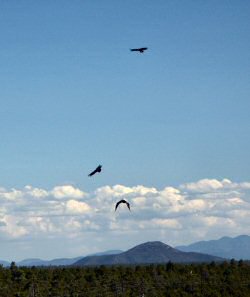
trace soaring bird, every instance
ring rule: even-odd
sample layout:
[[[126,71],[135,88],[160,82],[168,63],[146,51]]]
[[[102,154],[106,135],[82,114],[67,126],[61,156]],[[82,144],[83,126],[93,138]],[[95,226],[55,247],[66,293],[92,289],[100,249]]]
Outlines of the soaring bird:
[[[119,204],[124,203],[126,204],[129,210],[130,210],[130,204],[125,200],[124,199],[120,200],[120,201],[116,203],[115,210],[116,211],[119,205]]]
[[[100,173],[102,169],[101,170],[102,166],[103,165],[99,165],[95,170],[91,172],[88,176],[90,176],[90,177],[97,173],[97,172]]]
[[[129,49],[132,51],[136,51],[142,53],[149,48],[145,47],[141,47],[143,48],[139,48]]]

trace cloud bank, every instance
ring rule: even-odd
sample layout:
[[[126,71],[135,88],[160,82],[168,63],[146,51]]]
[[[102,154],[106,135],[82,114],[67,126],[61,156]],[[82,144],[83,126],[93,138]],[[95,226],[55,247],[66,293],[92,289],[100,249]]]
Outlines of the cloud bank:
[[[50,190],[27,186],[22,189],[6,189],[0,186],[0,236],[1,242],[10,240],[23,241],[27,240],[31,242],[40,238],[53,240],[62,239],[71,241],[82,239],[80,250],[84,244],[87,253],[93,251],[93,245],[108,248],[118,248],[118,243],[131,246],[139,241],[160,240],[173,245],[188,243],[198,240],[216,238],[227,235],[249,234],[250,216],[250,182],[235,183],[227,179],[220,180],[212,179],[203,179],[196,182],[183,184],[176,187],[166,186],[163,190],[140,185],[133,187],[129,187],[122,185],[106,186],[98,188],[94,191],[89,193],[71,185],[56,186]],[[131,212],[128,211],[125,205],[120,205],[118,212],[114,211],[115,203],[122,198],[128,200],[131,205]]]

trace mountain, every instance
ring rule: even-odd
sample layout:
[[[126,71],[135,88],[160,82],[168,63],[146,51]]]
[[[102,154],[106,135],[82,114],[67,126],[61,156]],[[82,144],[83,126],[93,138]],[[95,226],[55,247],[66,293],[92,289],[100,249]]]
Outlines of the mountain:
[[[61,258],[50,260],[43,260],[35,258],[27,259],[21,261],[16,263],[17,266],[63,266],[70,265],[77,261],[81,259],[83,257],[79,257],[75,258]]]
[[[108,250],[108,251],[96,253],[88,255],[89,256],[97,256],[110,255],[114,255],[119,254],[123,252],[122,250]]]
[[[191,244],[187,246],[177,246],[176,248],[182,251],[187,252],[193,251],[194,252],[205,253],[216,256],[231,259],[233,258],[237,260],[242,259],[250,259],[250,236],[246,235],[241,235],[235,238],[227,237],[222,237],[221,239],[215,240],[205,241],[201,241]]]
[[[17,266],[37,266],[42,265],[40,264],[44,262],[44,261],[40,259],[36,258],[33,258],[29,259],[25,259],[21,261],[16,263]]]
[[[21,261],[16,263],[17,266],[64,266],[71,265],[79,260],[83,258],[83,256],[79,256],[81,257],[71,258],[61,258],[49,260],[44,260],[37,258],[25,259]],[[121,250],[109,250],[107,251],[101,252],[89,255],[87,256],[97,256],[114,254],[118,254],[122,252]],[[7,262],[9,266],[9,264],[7,261],[6,264]],[[0,263],[1,265],[1,261]]]
[[[6,267],[10,266],[10,263],[6,261],[2,260],[0,260],[0,265],[4,266],[2,267]]]
[[[161,242],[156,241],[154,242],[149,242],[138,245],[132,248],[125,252],[115,255],[91,256],[85,257],[72,265],[77,266],[103,265],[127,264],[125,265],[134,264],[164,263],[171,261],[177,263],[191,263],[218,261],[223,261],[223,259],[218,257],[198,253],[190,252],[183,252],[173,248]]]
[[[77,257],[75,258],[61,258],[55,259],[48,261],[47,262],[45,266],[65,266],[70,265],[83,258],[81,257]]]

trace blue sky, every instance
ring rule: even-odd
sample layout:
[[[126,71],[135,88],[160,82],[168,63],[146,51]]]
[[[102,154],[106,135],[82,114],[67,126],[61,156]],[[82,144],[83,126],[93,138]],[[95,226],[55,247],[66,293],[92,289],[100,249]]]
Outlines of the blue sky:
[[[183,184],[206,179],[221,181],[226,178],[238,184],[249,181],[250,121],[249,113],[250,107],[249,93],[250,55],[249,25],[250,3],[246,1],[150,1],[146,0],[128,1],[2,1],[0,3],[0,83],[0,153],[0,187],[4,188],[6,194],[18,188],[22,193],[27,185],[48,191],[58,186],[70,185],[84,192],[92,193],[105,186],[123,185],[129,187],[140,185],[162,189],[168,186],[179,188]],[[103,173],[90,180],[86,175],[98,164],[103,164]],[[146,46],[150,49],[143,54],[131,53],[129,48]],[[172,242],[181,243],[177,239]]]

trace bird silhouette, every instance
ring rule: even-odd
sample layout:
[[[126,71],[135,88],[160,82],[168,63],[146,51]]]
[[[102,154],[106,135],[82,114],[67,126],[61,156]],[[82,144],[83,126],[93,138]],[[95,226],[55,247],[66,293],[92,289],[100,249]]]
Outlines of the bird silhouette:
[[[120,200],[120,201],[116,203],[115,210],[116,211],[118,207],[121,203],[125,203],[130,211],[130,204],[125,200],[124,199]]]
[[[129,49],[132,51],[136,51],[142,53],[149,48],[145,47],[141,47],[143,48],[139,48]]]
[[[97,168],[88,175],[90,177],[97,173],[100,173],[102,169],[101,170],[102,166],[103,165],[99,165]]]

